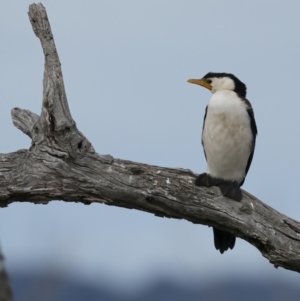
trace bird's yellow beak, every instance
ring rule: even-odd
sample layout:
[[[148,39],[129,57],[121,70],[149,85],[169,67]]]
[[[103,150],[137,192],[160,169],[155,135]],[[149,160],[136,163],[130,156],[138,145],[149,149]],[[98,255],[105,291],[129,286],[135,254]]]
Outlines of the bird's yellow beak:
[[[212,86],[211,85],[208,81],[207,79],[189,79],[188,82],[190,83],[199,85],[204,87],[210,90],[212,90]]]

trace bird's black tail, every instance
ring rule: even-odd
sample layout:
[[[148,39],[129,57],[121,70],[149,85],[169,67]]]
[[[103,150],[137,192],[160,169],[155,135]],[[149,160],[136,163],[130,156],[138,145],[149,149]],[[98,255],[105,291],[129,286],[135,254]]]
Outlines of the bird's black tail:
[[[222,254],[229,249],[227,248],[233,249],[235,245],[236,237],[233,235],[227,232],[219,230],[215,228],[213,228],[214,236],[214,244],[216,249],[219,250],[221,254]]]
[[[234,182],[226,180],[214,178],[207,173],[203,173],[198,176],[195,181],[195,185],[209,187],[214,186],[218,186],[220,189],[222,194],[227,197],[238,202],[242,200],[242,192],[239,185],[235,180]],[[229,249],[233,249],[235,245],[236,237],[230,233],[213,228],[214,236],[214,240],[215,248],[222,254]]]

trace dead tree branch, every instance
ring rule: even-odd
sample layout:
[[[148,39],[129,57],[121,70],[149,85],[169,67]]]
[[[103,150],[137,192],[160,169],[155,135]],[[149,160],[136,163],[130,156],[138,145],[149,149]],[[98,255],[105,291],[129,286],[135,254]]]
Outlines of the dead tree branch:
[[[62,200],[67,202],[100,203],[145,211],[163,217],[185,219],[193,223],[211,226],[230,232],[254,245],[275,267],[280,267],[300,272],[300,223],[276,211],[245,191],[242,203],[235,202],[221,196],[217,188],[206,189],[197,187],[193,184],[197,175],[189,170],[167,168],[131,162],[97,154],[88,140],[77,128],[68,106],[60,63],[46,11],[42,4],[34,4],[29,6],[29,18],[36,36],[40,39],[45,56],[44,89],[41,115],[39,116],[29,111],[16,108],[12,109],[13,124],[33,140],[30,149],[7,154],[0,154],[0,206],[4,207],[13,202],[46,203],[53,200]]]

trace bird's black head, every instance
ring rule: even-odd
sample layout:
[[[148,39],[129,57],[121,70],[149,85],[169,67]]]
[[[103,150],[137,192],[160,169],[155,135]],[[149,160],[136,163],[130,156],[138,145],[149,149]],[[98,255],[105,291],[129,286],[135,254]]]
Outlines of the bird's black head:
[[[220,73],[208,72],[203,78],[199,80],[195,80],[193,79],[189,80],[190,83],[194,83],[205,87],[212,91],[213,93],[217,91],[224,90],[231,90],[237,93],[240,97],[245,98],[246,96],[247,89],[245,84],[238,79],[237,77],[232,74],[228,73]]]
[[[220,89],[228,87],[229,88],[235,92],[240,96],[244,98],[246,95],[247,89],[245,84],[238,79],[235,75],[228,73],[219,73],[209,72],[202,78],[204,79],[211,80],[211,84],[215,90],[216,91]],[[233,80],[234,85],[233,87],[232,82]]]

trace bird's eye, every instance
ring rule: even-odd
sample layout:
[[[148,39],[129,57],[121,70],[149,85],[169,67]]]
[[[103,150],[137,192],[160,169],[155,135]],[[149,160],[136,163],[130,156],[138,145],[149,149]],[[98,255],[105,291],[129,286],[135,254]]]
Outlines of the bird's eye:
[[[205,80],[207,81],[207,83],[211,84],[212,82],[213,81],[209,79]]]

